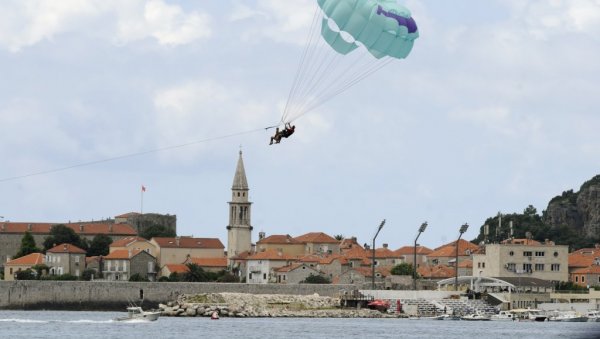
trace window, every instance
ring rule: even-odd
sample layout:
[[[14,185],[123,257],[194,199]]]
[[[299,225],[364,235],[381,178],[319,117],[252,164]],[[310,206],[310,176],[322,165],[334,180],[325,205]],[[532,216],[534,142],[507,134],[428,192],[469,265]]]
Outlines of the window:
[[[79,256],[75,256],[75,263],[79,263],[80,257]]]
[[[516,264],[514,263],[508,263],[506,266],[507,270],[514,272],[516,271]]]
[[[535,254],[536,257],[543,257],[545,256],[545,252],[541,251],[536,251]]]
[[[554,253],[554,257],[558,257],[558,252],[555,251]]]
[[[153,262],[149,261],[148,264],[148,273],[154,273],[154,267]]]
[[[253,279],[252,278],[252,273],[249,273],[249,280]]]
[[[263,273],[263,280],[266,280],[267,278],[267,274],[265,273]]]
[[[527,257],[531,257],[532,256],[532,252],[530,251],[524,251],[523,254],[523,256]]]
[[[514,251],[510,251],[509,254],[511,256],[515,255],[514,254]]]
[[[581,282],[584,283],[585,281],[585,276],[582,275],[581,278]]]
[[[579,282],[579,276],[575,276],[575,282]]]
[[[485,262],[482,263],[482,268],[485,268]]]
[[[551,271],[560,271],[560,264],[551,264]]]
[[[535,264],[535,270],[538,271],[544,271],[544,264]]]
[[[523,264],[523,271],[526,272],[531,272],[532,270],[532,265],[530,264]]]
[[[478,262],[478,268],[481,268],[481,264],[482,263]]]
[[[12,276],[13,272],[13,268],[10,268],[10,273]]]

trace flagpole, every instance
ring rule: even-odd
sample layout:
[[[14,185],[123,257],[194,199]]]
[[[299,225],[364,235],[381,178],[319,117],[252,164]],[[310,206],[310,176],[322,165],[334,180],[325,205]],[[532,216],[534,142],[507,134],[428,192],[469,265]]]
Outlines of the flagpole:
[[[142,184],[141,193],[141,203],[140,214],[143,215],[143,196],[145,189],[145,188]]]

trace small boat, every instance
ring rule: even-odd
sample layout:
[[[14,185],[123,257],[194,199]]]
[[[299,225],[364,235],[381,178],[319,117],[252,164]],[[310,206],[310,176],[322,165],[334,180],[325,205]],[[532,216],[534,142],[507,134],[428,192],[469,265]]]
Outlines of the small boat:
[[[461,316],[461,320],[472,321],[489,321],[490,319],[490,317],[486,315],[478,313],[472,313],[474,314],[469,314],[462,317]]]
[[[563,312],[558,312],[556,315],[549,318],[549,321],[568,322],[586,322],[588,321],[588,317],[580,313],[573,311],[565,311]]]
[[[389,301],[377,299],[378,300],[374,300],[368,303],[367,306],[370,309],[375,309],[380,311],[381,312],[387,312],[388,308],[389,310],[390,305]]]
[[[128,306],[127,309],[127,316],[121,317],[114,319],[116,321],[156,321],[159,317],[162,311],[145,311],[139,306]]]
[[[516,318],[514,314],[508,311],[501,311],[497,314],[495,314],[490,317],[490,320],[495,321],[514,321]]]
[[[447,314],[440,314],[442,315],[438,315],[426,317],[422,317],[422,319],[433,320],[445,320],[451,316]]]
[[[217,311],[215,311],[211,314],[211,318],[209,319],[214,320],[219,320],[219,315]]]
[[[588,317],[588,322],[600,322],[600,311],[596,310],[591,310],[586,313],[587,319]]]

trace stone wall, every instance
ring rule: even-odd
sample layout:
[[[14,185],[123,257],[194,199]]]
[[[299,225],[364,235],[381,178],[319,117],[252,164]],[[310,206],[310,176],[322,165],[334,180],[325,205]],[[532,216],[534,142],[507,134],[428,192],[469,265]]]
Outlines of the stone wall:
[[[80,310],[124,310],[129,300],[139,302],[142,293],[145,308],[157,308],[159,303],[165,303],[177,299],[179,295],[186,294],[215,293],[229,292],[234,293],[309,295],[316,293],[322,296],[335,296],[343,289],[353,289],[348,285],[318,285],[312,284],[290,285],[257,284],[193,283],[162,283],[154,282],[148,283],[95,281],[91,282],[81,281],[0,281],[0,309],[57,309]]]

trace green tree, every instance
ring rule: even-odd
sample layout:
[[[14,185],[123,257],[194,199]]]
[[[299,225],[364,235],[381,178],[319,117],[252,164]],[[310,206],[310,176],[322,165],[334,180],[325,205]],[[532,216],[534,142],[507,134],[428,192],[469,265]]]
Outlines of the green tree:
[[[36,246],[35,240],[31,234],[30,232],[26,231],[22,239],[21,240],[21,245],[19,250],[13,259],[14,259],[25,256],[32,253],[38,253],[42,251]]]
[[[146,277],[145,277],[138,273],[134,274],[129,278],[129,281],[134,282],[149,282],[149,279]]]
[[[97,256],[101,255],[104,256],[108,254],[110,245],[113,241],[109,236],[102,234],[97,234],[92,240],[90,244],[87,252],[87,256]]]
[[[183,281],[190,282],[203,282],[210,281],[210,280],[207,273],[198,265],[193,263],[189,263],[185,265],[188,267],[188,272],[183,273]]]
[[[58,224],[53,226],[50,231],[50,235],[46,237],[43,244],[44,246],[44,251],[46,251],[57,245],[64,243],[68,243],[76,246],[85,250],[87,250],[88,246],[86,240],[81,238],[76,234],[74,230],[62,224]]]
[[[312,284],[330,284],[331,282],[329,279],[323,276],[319,275],[315,275],[311,273],[308,277],[304,279],[301,283]]]
[[[90,268],[88,268],[84,270],[81,275],[81,280],[88,281],[92,280],[92,277],[97,278],[101,278],[96,270],[97,269]]]
[[[141,229],[139,236],[146,239],[150,239],[154,237],[175,237],[176,235],[175,231],[166,226],[158,224],[153,223],[149,221],[143,221]]]
[[[343,240],[344,238],[345,237],[341,234],[338,234],[334,236],[335,239],[339,241]]]
[[[34,270],[30,269],[26,269],[26,270],[17,271],[15,276],[16,280],[35,280],[37,279],[37,275]]]
[[[412,264],[406,263],[401,263],[397,265],[396,265],[391,269],[390,273],[393,275],[405,275],[412,276],[414,272],[414,270]],[[419,277],[418,275],[417,273],[417,277]]]

